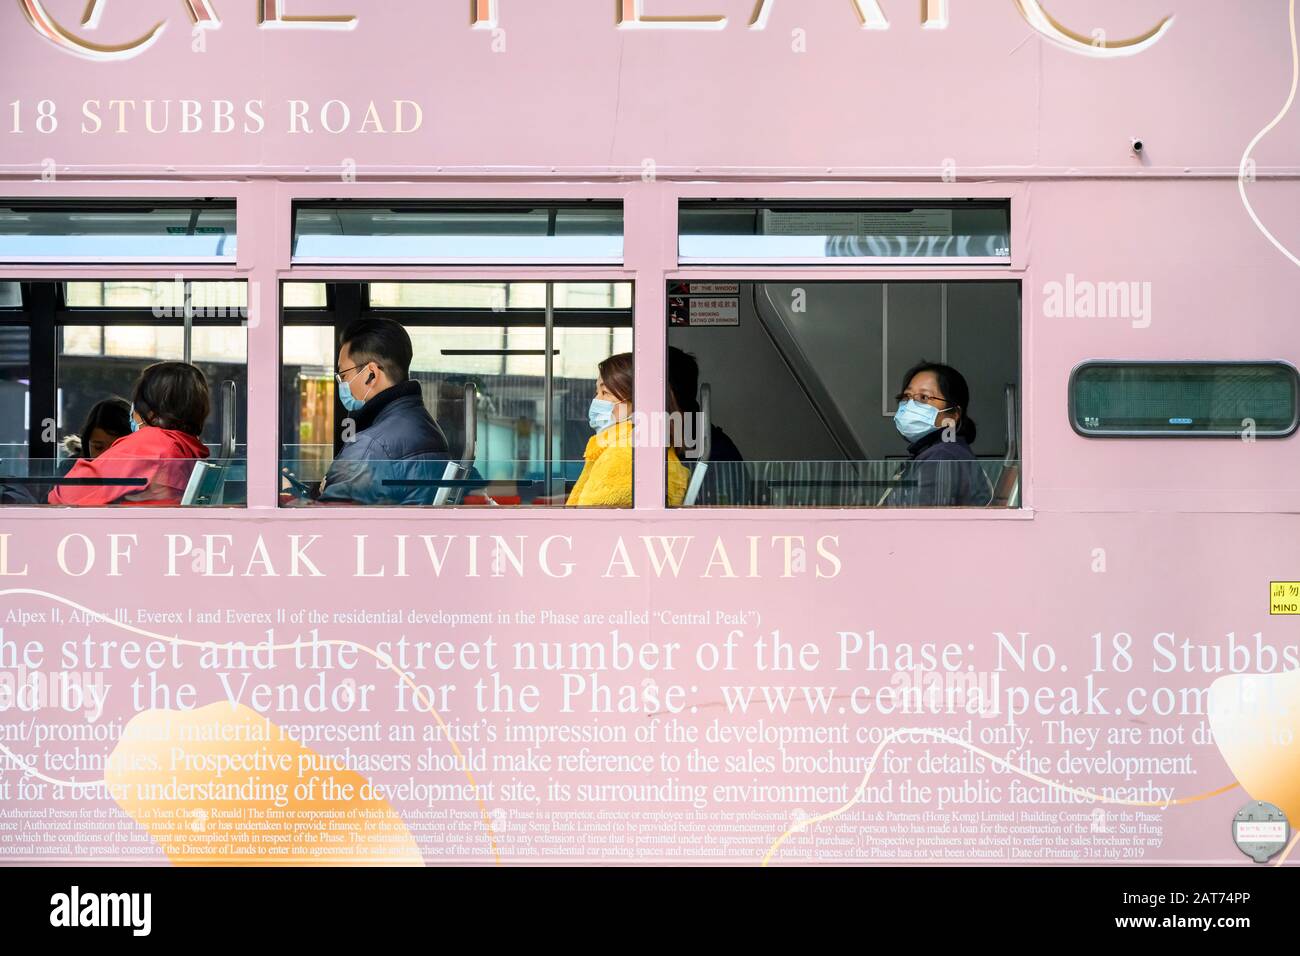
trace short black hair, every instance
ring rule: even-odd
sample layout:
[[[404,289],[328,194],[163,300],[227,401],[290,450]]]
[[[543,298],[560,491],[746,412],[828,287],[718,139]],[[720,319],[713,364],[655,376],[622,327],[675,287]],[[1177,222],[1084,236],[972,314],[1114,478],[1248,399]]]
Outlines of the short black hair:
[[[347,345],[353,365],[360,367],[372,362],[378,365],[393,383],[405,381],[408,377],[413,357],[413,346],[409,334],[401,324],[391,319],[369,318],[354,321],[345,328],[340,341],[340,348]]]
[[[957,436],[969,444],[974,444],[977,432],[977,427],[969,412],[970,392],[967,381],[959,371],[948,365],[923,360],[905,372],[900,389],[900,394],[906,390],[916,375],[925,372],[934,374],[945,399],[960,410],[960,416],[957,428]]]
[[[91,435],[97,429],[101,429],[110,435],[120,438],[131,433],[131,403],[119,397],[113,397],[99,401],[91,408],[80,433],[82,454],[88,456],[91,442]]]
[[[134,387],[132,406],[146,424],[166,429],[180,431],[200,437],[211,409],[209,387],[205,376],[197,366],[183,362],[163,362],[151,365],[142,372]]]
[[[699,410],[697,399],[699,376],[699,365],[697,359],[691,354],[679,348],[670,346],[668,350],[668,384],[680,410],[684,412],[695,412]]]

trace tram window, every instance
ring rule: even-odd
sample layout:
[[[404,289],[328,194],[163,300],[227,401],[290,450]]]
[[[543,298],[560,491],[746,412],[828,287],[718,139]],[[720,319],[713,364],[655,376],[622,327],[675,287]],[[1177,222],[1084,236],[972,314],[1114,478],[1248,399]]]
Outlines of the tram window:
[[[54,261],[118,262],[141,261],[162,262],[232,261],[237,253],[236,208],[234,200],[175,201],[171,200],[87,201],[71,202],[27,201],[0,201],[0,261],[15,262]]]
[[[6,324],[7,315],[0,313],[0,460],[22,470],[26,467],[29,454],[30,428],[29,389],[31,378],[30,351],[30,336],[28,328]],[[0,471],[6,470],[6,465],[0,463]]]
[[[669,282],[667,324],[669,401],[683,410],[684,460],[691,472],[684,503],[689,506],[807,507],[1019,507],[1020,285],[1012,282],[737,282]],[[945,366],[913,377],[909,373],[922,364]],[[955,399],[964,380],[969,397]]]
[[[325,283],[299,282],[284,283],[283,289],[284,299],[283,306],[287,309],[322,309],[328,306],[327,288]]]
[[[246,498],[246,385],[247,381],[246,288],[243,282],[21,282],[21,307],[0,312],[0,500],[7,504],[134,505],[240,505]],[[203,379],[177,369],[179,393],[197,396],[182,408],[153,410],[172,424],[129,437],[129,399],[143,371],[161,361],[197,366]],[[100,456],[100,451],[120,438],[140,446]],[[205,404],[209,410],[205,420],[197,417]],[[193,389],[206,386],[206,397]]]
[[[592,201],[561,205],[524,202],[425,203],[417,202],[379,204],[348,201],[310,201],[294,205],[293,257],[295,262],[423,262],[525,262],[620,263],[623,255],[623,212],[621,203]]]
[[[18,282],[0,281],[0,459],[26,461],[28,451],[27,388],[30,378],[29,352],[30,344],[27,329],[4,323],[7,312],[11,318],[22,305],[21,287]]]
[[[1291,436],[1297,429],[1297,398],[1300,388],[1295,367],[1281,362],[1113,362],[1089,362],[1074,371],[1070,384],[1071,422],[1078,433],[1087,437],[1240,437],[1249,432],[1260,439]]]
[[[958,261],[964,264],[1006,264],[1010,262],[1010,207],[1008,201],[886,202],[768,202],[705,200],[682,202],[679,208],[679,257],[682,264],[719,264],[753,262],[822,262],[827,264],[884,261]]]
[[[344,503],[394,505],[564,505],[581,474],[587,443],[593,433],[588,420],[600,361],[632,348],[631,283],[551,282],[551,350],[547,355],[547,282],[485,282],[333,283],[325,287],[324,301],[308,290],[285,290],[281,415],[284,505]],[[334,463],[348,441],[370,425],[368,417],[355,418],[337,401],[336,366],[343,329],[360,318],[390,319],[400,324],[409,337],[413,353],[408,377],[418,385],[422,404],[446,440],[445,454],[430,453],[417,465],[368,459],[366,494],[338,500],[330,495],[331,469],[338,476],[357,466]],[[474,403],[467,409],[467,389],[471,386]]]

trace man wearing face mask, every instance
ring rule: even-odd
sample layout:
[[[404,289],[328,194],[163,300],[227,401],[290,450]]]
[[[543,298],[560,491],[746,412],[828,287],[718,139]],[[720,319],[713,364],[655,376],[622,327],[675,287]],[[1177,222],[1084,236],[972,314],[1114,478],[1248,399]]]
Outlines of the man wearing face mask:
[[[890,506],[985,506],[990,502],[991,488],[970,446],[975,440],[976,424],[969,414],[970,393],[966,380],[956,369],[943,364],[922,362],[905,373],[895,418],[896,429],[908,442],[909,461],[902,471],[896,492],[891,492],[885,503]]]
[[[431,504],[438,487],[428,482],[441,479],[449,454],[447,438],[424,406],[420,384],[408,378],[414,350],[409,335],[399,323],[386,319],[363,319],[350,324],[344,332],[338,358],[336,381],[340,401],[348,412],[353,426],[345,429],[345,442],[321,485],[319,501],[374,505]]]

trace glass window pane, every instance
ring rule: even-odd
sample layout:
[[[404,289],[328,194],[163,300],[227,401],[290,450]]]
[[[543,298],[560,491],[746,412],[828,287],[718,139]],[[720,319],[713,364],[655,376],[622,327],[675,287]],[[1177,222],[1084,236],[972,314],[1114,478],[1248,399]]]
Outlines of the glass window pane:
[[[320,480],[334,456],[335,366],[334,332],[331,326],[287,326],[283,328],[281,394],[280,406],[282,454],[285,459],[298,463],[293,468],[309,480]]]
[[[28,329],[0,326],[0,447],[5,482],[0,482],[0,503],[44,505],[52,491],[69,491],[58,504],[91,506],[142,503],[203,506],[244,504],[246,492],[246,449],[247,335],[241,312],[246,290],[244,282],[198,283],[189,288],[161,280],[62,283],[62,290],[76,317],[57,329],[57,347],[47,359],[31,363]],[[136,469],[155,476],[130,486],[86,478],[95,447],[126,436],[129,430],[101,427],[87,432],[95,437],[88,449],[82,440],[91,411],[107,400],[129,398],[141,371],[156,362],[185,360],[184,307],[170,313],[172,286],[182,304],[187,297],[213,314],[237,313],[234,323],[196,325],[191,329],[190,359],[208,380],[210,408],[195,446],[175,458]],[[60,283],[32,283],[33,291],[48,301],[54,299]],[[207,445],[206,466],[196,468],[197,444]],[[233,405],[227,401],[225,383],[234,383]],[[109,413],[106,423],[126,425],[126,420]],[[101,491],[82,495],[75,490],[93,486]],[[116,467],[115,460],[105,459],[104,467]],[[145,312],[137,322],[133,313]]]
[[[1238,437],[1251,426],[1258,437],[1277,437],[1291,434],[1297,426],[1297,374],[1293,367],[1279,363],[1230,363],[1195,362],[1141,363],[1090,363],[1078,369],[1072,379],[1070,393],[1072,420],[1076,431],[1088,436],[1141,436]]]
[[[102,202],[85,204],[16,202],[0,205],[0,261],[181,261],[234,259],[237,251],[236,214],[234,201],[182,202],[144,200],[127,202]]]
[[[22,307],[21,285],[17,282],[0,281],[0,308],[18,308]]]
[[[631,283],[569,283],[557,285],[555,297],[583,315],[557,311],[553,335],[552,440],[548,454],[546,329],[536,311],[545,305],[545,282],[370,283],[369,304],[375,308],[402,310],[401,320],[413,344],[411,378],[420,383],[424,405],[446,436],[453,458],[466,449],[466,385],[475,386],[475,451],[470,485],[457,501],[465,505],[561,505],[582,470],[583,453],[592,434],[587,418],[600,362],[615,352],[631,352]],[[334,372],[336,349],[331,325],[283,327],[282,412],[282,464],[309,486],[327,475],[334,460],[336,415]],[[432,492],[409,499],[412,504],[432,504]],[[442,478],[422,468],[419,480]],[[459,313],[482,324],[459,321]],[[596,324],[608,313],[610,325]]]
[[[593,433],[588,421],[588,411],[595,394],[599,363],[614,354],[632,351],[633,333],[632,328],[555,328],[554,393],[556,406],[554,458],[578,463],[582,461],[587,443]],[[577,480],[579,468],[567,478]]]
[[[546,282],[413,282],[405,283],[377,282],[369,284],[369,300],[372,307],[378,309],[424,308],[429,309],[495,310],[544,310],[546,303]],[[630,310],[632,305],[632,283],[555,282],[554,305],[557,310],[600,310],[607,309]]]
[[[240,281],[72,281],[64,284],[65,304],[70,308],[115,308],[149,310],[158,318],[184,318],[187,296],[191,313],[195,318],[247,318],[247,284]]]
[[[858,261],[928,259],[958,259],[968,262],[1010,263],[1010,208],[1008,202],[826,202],[812,203],[778,202],[764,204],[715,201],[683,201],[679,214],[679,258],[692,263],[720,263],[754,261]]]
[[[283,283],[284,307],[290,309],[322,309],[328,305],[326,283],[295,282]]]
[[[10,465],[27,461],[29,454],[29,392],[31,376],[29,331],[26,327],[0,326],[0,472],[8,473]]]
[[[59,403],[57,424],[64,435],[79,434],[88,411],[101,399],[114,396],[130,397],[137,376],[149,365],[159,361],[182,361],[184,357],[183,328],[171,326],[89,325],[64,327],[57,375]],[[223,410],[219,390],[221,381],[237,382],[236,441],[245,436],[242,407],[246,400],[247,336],[244,327],[195,327],[192,331],[192,362],[204,372],[211,390],[212,410],[201,437],[216,455],[221,442]]]
[[[621,262],[623,251],[623,213],[620,203],[591,203],[569,206],[489,203],[465,204],[404,204],[388,206],[348,202],[301,203],[295,207],[293,255],[296,261],[457,262],[507,262],[530,261],[559,262]]]
[[[686,503],[707,506],[831,507],[1018,507],[1020,310],[1017,282],[668,282],[667,320],[669,405],[682,409],[683,457],[698,479]],[[930,467],[925,456],[944,433],[919,417],[916,427],[896,425],[897,397],[921,362],[949,366],[959,377],[942,373],[959,395],[965,382],[960,415],[978,427],[962,429],[953,468]],[[936,418],[950,408],[936,378],[930,386]]]

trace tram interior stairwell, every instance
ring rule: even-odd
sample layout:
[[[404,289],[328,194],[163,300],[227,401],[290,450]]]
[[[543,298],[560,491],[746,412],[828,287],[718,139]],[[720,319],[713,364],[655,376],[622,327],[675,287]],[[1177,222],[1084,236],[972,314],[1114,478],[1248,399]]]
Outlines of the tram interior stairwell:
[[[709,384],[712,420],[727,431],[746,458],[758,504],[875,505],[906,458],[906,444],[892,422],[904,371],[922,360],[952,364],[968,379],[979,434],[972,450],[986,465],[992,485],[1018,455],[1020,315],[1019,287],[1013,282],[822,282],[796,283],[740,282],[739,323],[733,326],[672,326],[668,343],[697,357],[701,382]]]

